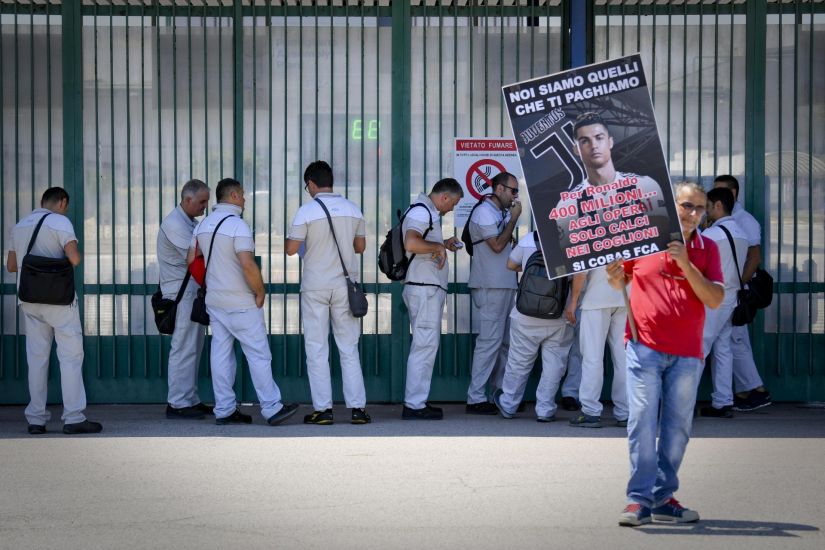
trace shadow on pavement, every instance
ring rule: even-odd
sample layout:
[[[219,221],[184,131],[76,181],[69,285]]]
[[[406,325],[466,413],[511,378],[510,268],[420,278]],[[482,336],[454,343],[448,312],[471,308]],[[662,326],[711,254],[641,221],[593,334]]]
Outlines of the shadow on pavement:
[[[803,532],[820,531],[818,527],[802,524],[731,520],[713,519],[708,520],[702,519],[699,523],[691,524],[652,524],[635,528],[635,530],[651,535],[691,535],[714,536],[742,536],[765,537],[799,537],[793,532]]]
[[[571,427],[567,421],[577,413],[559,410],[553,423],[538,423],[531,405],[514,419],[504,419],[499,416],[466,415],[463,404],[438,404],[444,408],[444,419],[440,421],[401,420],[402,405],[396,404],[371,404],[367,408],[373,419],[372,424],[358,426],[349,424],[350,411],[340,404],[334,407],[335,423],[330,426],[303,425],[302,418],[313,411],[310,404],[302,404],[295,416],[282,425],[273,427],[266,425],[256,405],[244,403],[242,410],[253,417],[253,425],[216,426],[211,416],[201,420],[169,420],[165,418],[165,405],[90,405],[85,412],[89,419],[103,423],[104,431],[96,435],[66,436],[62,434],[61,406],[51,405],[52,418],[47,424],[47,434],[34,436],[28,435],[22,406],[0,406],[0,439],[30,439],[113,437],[296,437],[549,437],[572,438],[626,438],[626,428],[617,427],[608,406],[602,416],[604,427],[597,429]],[[737,413],[733,419],[694,418],[692,438],[825,438],[825,409],[804,409],[792,404],[781,404],[750,413]]]

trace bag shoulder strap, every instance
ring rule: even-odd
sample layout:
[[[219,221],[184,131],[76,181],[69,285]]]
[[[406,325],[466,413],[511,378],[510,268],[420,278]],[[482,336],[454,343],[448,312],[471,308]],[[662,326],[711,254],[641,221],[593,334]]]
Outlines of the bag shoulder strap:
[[[42,216],[37,225],[33,233],[27,248],[26,255],[28,255],[31,251],[38,235],[46,217],[52,214],[49,212]]]
[[[731,247],[735,265],[740,285],[740,289],[743,290],[744,286],[741,276],[740,268],[739,268],[735,245],[731,234],[727,228],[725,228],[723,224],[720,224],[719,227],[725,234],[728,240]]]
[[[469,224],[472,220],[472,217],[477,208],[485,201],[487,197],[494,197],[494,195],[485,195],[473,206],[468,216],[467,220],[468,234],[469,232]],[[480,239],[476,241],[472,241],[473,246],[477,245],[485,241],[487,239]]]
[[[175,299],[175,304],[179,304],[184,294],[186,288],[191,277],[191,272],[187,268],[186,274],[183,280],[180,288]]]
[[[214,241],[220,227],[229,217],[233,217],[235,216],[230,214],[222,219],[216,226],[210,241],[210,248],[206,263],[204,269],[204,283],[203,288],[206,289],[206,275],[213,250]]]
[[[541,245],[538,234],[538,230],[534,230],[533,232],[533,236],[535,244],[536,250],[540,252],[542,252]]]
[[[411,209],[417,207],[423,207],[427,211],[429,218],[429,226],[422,235],[422,239],[426,239],[427,234],[433,229],[433,223],[432,214],[429,208],[423,203],[417,202],[419,203],[413,203],[404,213],[400,220],[401,228],[403,231],[403,221]],[[409,262],[411,264],[416,255],[414,252],[410,257]],[[403,244],[404,237],[403,233],[401,237]]]
[[[326,216],[330,229],[333,239],[335,243],[341,265],[343,270],[344,276],[350,282],[350,277],[344,261],[342,255],[339,243],[338,243],[330,213],[324,203],[319,198],[315,197],[314,200],[320,205],[324,212]]]

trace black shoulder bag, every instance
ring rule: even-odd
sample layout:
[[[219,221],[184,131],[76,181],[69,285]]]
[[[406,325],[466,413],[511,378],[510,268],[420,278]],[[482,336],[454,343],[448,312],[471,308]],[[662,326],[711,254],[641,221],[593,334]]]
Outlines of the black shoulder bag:
[[[19,300],[23,302],[53,305],[71,305],[75,298],[74,271],[73,267],[67,258],[51,258],[33,255],[31,251],[45,219],[52,213],[47,213],[39,221],[32,235],[25,255],[22,260],[18,293]]]
[[[347,270],[334,229],[330,213],[322,201],[317,196],[314,200],[318,202],[321,207],[325,212],[336,247],[347,284],[347,288],[350,310],[353,316],[357,318],[364,317],[368,311],[368,302],[365,294],[359,283],[352,281]]]
[[[743,326],[751,323],[754,319],[756,315],[758,307],[753,302],[750,291],[744,287],[741,277],[741,272],[738,263],[734,241],[730,232],[720,223],[719,227],[725,234],[730,244],[740,285],[740,289],[737,293],[737,305],[733,312],[731,322],[733,326]]]
[[[163,298],[162,290],[160,289],[152,295],[151,303],[154,314],[155,323],[159,333],[169,335],[174,334],[177,308],[183,296],[191,275],[188,269],[175,299],[173,300]]]
[[[230,215],[222,219],[216,226],[211,239],[209,252],[204,270],[204,277],[203,286],[198,290],[197,295],[193,303],[192,311],[190,316],[190,320],[206,326],[210,325],[210,318],[206,308],[205,300],[206,292],[206,275],[213,250],[214,241],[220,227],[228,218],[234,216]]]

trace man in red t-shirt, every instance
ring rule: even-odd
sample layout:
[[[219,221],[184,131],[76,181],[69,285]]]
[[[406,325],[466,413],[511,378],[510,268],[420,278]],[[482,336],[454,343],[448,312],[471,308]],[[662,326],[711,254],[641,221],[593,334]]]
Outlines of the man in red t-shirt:
[[[628,433],[631,473],[627,488],[627,505],[620,517],[619,525],[636,526],[655,521],[680,523],[699,521],[698,513],[681,506],[673,496],[679,486],[677,475],[689,437],[699,377],[703,366],[703,330],[706,306],[716,309],[724,298],[723,276],[717,244],[701,235],[698,226],[705,212],[706,196],[704,189],[693,183],[681,183],[673,187],[685,245],[677,240],[669,243],[667,251],[637,260],[624,262],[618,260],[607,266],[610,285],[620,289],[633,281],[626,334],[627,387],[629,408]]]

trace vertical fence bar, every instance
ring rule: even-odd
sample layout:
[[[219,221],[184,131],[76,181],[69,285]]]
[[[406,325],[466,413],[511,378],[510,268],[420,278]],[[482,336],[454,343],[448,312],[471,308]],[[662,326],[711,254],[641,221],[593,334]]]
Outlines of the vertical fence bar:
[[[767,34],[766,16],[767,6],[765,0],[753,0],[746,4],[747,21],[745,27],[747,48],[746,63],[746,73],[748,80],[746,91],[745,144],[746,171],[750,183],[746,206],[750,212],[765,215],[765,195],[764,191],[765,173],[765,115],[766,59],[766,44],[765,38]],[[755,342],[755,357],[759,358],[764,357],[764,338],[757,338]],[[767,242],[770,237],[766,224],[762,224],[762,243]],[[760,325],[764,328],[764,319],[760,319]]]
[[[142,226],[142,257],[145,264],[147,259],[146,232],[147,223],[146,214],[147,197],[146,188],[146,132],[145,123],[146,119],[145,104],[146,89],[145,74],[145,38],[146,6],[145,1],[141,0],[140,9],[140,60],[141,80],[140,103],[141,161],[141,196],[142,202],[141,206]],[[143,357],[143,377],[148,378],[149,372],[148,349],[149,342],[147,331],[147,317],[146,300],[144,296],[143,303],[143,316],[144,320],[143,341],[144,352]],[[144,288],[147,288],[147,271],[144,266],[143,273],[143,280]],[[158,337],[159,343],[162,338]]]
[[[284,42],[283,77],[284,88],[283,135],[284,144],[283,151],[283,181],[288,182],[289,116],[288,101],[289,95],[288,62],[289,56],[288,19],[286,2],[284,2],[282,14],[283,14]],[[287,316],[288,304],[286,286],[288,280],[287,273],[287,256],[283,253],[282,258],[283,276],[282,295],[282,321],[283,325],[282,338],[282,373],[285,377],[288,373],[287,365],[288,355]],[[283,234],[288,235],[287,216],[287,193],[285,188],[282,213],[283,219]],[[299,364],[299,373],[301,368]]]
[[[391,3],[392,17],[392,78],[391,82],[392,152],[392,199],[393,209],[405,207],[410,197],[410,159],[409,136],[411,132],[410,116],[411,106],[410,84],[411,76],[411,13],[410,2],[397,2]],[[408,318],[402,306],[400,285],[393,285],[392,292],[393,329],[391,339],[391,350],[400,351],[400,358],[405,357],[406,344],[409,338]],[[403,381],[400,369],[390,368],[391,397],[395,400],[400,400],[403,395]]]
[[[164,187],[163,183],[162,140],[162,86],[160,28],[161,21],[160,16],[160,2],[155,2],[155,36],[156,42],[155,46],[156,60],[156,85],[157,95],[156,100],[157,122],[157,141],[158,145],[157,154],[158,186],[158,221],[163,219],[162,191]],[[163,336],[159,336],[158,351],[158,367],[157,374],[159,378],[163,376],[163,346],[164,340]]]
[[[793,55],[793,179],[793,263],[792,280],[793,284],[792,299],[792,375],[797,376],[799,371],[797,362],[798,356],[797,319],[798,305],[797,295],[798,273],[798,237],[799,209],[798,178],[798,133],[799,67],[799,44],[800,10],[799,0],[794,0],[794,32]]]
[[[126,304],[127,320],[127,377],[132,378],[132,309],[131,305],[132,289],[132,184],[131,147],[131,124],[130,109],[131,105],[130,82],[130,52],[129,29],[129,14],[128,9],[125,13],[125,71],[126,105],[125,109],[126,121],[126,148],[127,192],[127,281],[128,287]],[[113,183],[113,197],[114,195],[114,181]]]
[[[778,173],[777,177],[778,199],[778,235],[776,251],[776,267],[775,271],[777,284],[781,283],[782,279],[781,260],[784,228],[783,213],[783,201],[784,197],[782,180],[783,172],[783,124],[779,123],[778,128]],[[777,88],[778,92],[777,111],[780,115],[779,119],[782,120],[783,106],[783,28],[783,5],[779,2],[778,43],[778,63]],[[775,348],[775,363],[777,376],[781,375],[780,364],[782,345],[781,307],[782,293],[778,292],[776,298],[777,302],[776,315],[777,338]]]
[[[111,217],[110,221],[111,233],[111,242],[112,302],[112,378],[117,378],[117,318],[118,302],[116,267],[117,260],[116,251],[116,205],[115,198],[116,176],[115,170],[116,164],[115,152],[116,148],[115,129],[114,120],[115,116],[114,73],[114,5],[110,3],[109,24],[109,61],[110,95],[110,151],[111,167],[110,171],[111,177],[110,185],[111,193]]]
[[[703,26],[704,21],[702,3],[700,2],[698,6],[699,10],[699,34],[698,45],[699,49],[698,60],[698,82],[697,105],[697,168],[696,175],[697,181],[701,181],[702,175],[702,132],[703,128],[702,119],[702,102],[703,95],[702,86],[703,34]]]
[[[814,302],[813,287],[814,279],[813,264],[813,245],[814,235],[813,231],[814,215],[813,208],[814,192],[812,159],[814,154],[813,135],[813,120],[814,116],[813,103],[813,82],[814,78],[813,71],[814,47],[814,7],[811,2],[809,6],[810,10],[808,65],[808,151],[808,219],[808,332],[809,336],[808,355],[808,374],[812,377],[815,373],[813,356],[814,338],[813,323],[814,311],[813,306]]]
[[[15,206],[15,222],[20,219],[20,176],[19,172],[20,168],[20,147],[19,130],[20,126],[19,57],[19,50],[18,5],[15,1],[14,8],[14,113],[15,127],[14,134]],[[20,362],[20,317],[19,308],[15,308],[15,378],[17,379],[21,377]]]
[[[273,67],[272,34],[273,20],[272,22],[271,0],[267,0],[266,11],[268,78],[268,124],[267,133],[268,169],[267,173],[269,182],[268,189],[268,206],[267,225],[268,229],[267,252],[267,278],[272,284],[273,262],[272,234],[273,226],[273,195],[272,191],[273,169],[273,126],[272,122],[273,114],[273,84],[274,80]],[[272,319],[272,292],[269,292],[267,303],[267,325],[268,329],[267,340],[271,347],[273,330]],[[284,179],[284,186],[288,183]],[[286,196],[282,202],[286,203]],[[286,332],[286,326],[283,331]]]
[[[101,142],[100,133],[99,90],[99,53],[98,32],[99,4],[95,0],[93,18],[94,48],[94,81],[95,117],[95,188],[96,194],[95,201],[96,207],[95,214],[100,221],[100,144]],[[100,222],[95,232],[96,242],[95,252],[96,258],[96,281],[97,288],[96,297],[96,308],[95,321],[97,330],[95,339],[96,347],[97,378],[102,378],[102,367],[101,363],[102,345],[100,316],[101,306],[101,273],[100,250]]]
[[[79,243],[84,243],[85,230],[83,221],[84,203],[83,129],[83,89],[82,18],[80,1],[76,3],[64,3],[61,7],[61,42],[63,130],[63,172],[64,186],[71,198],[69,209]],[[84,262],[75,268],[78,303],[81,319],[85,310],[84,297]],[[4,74],[2,67],[0,67],[0,74]]]

